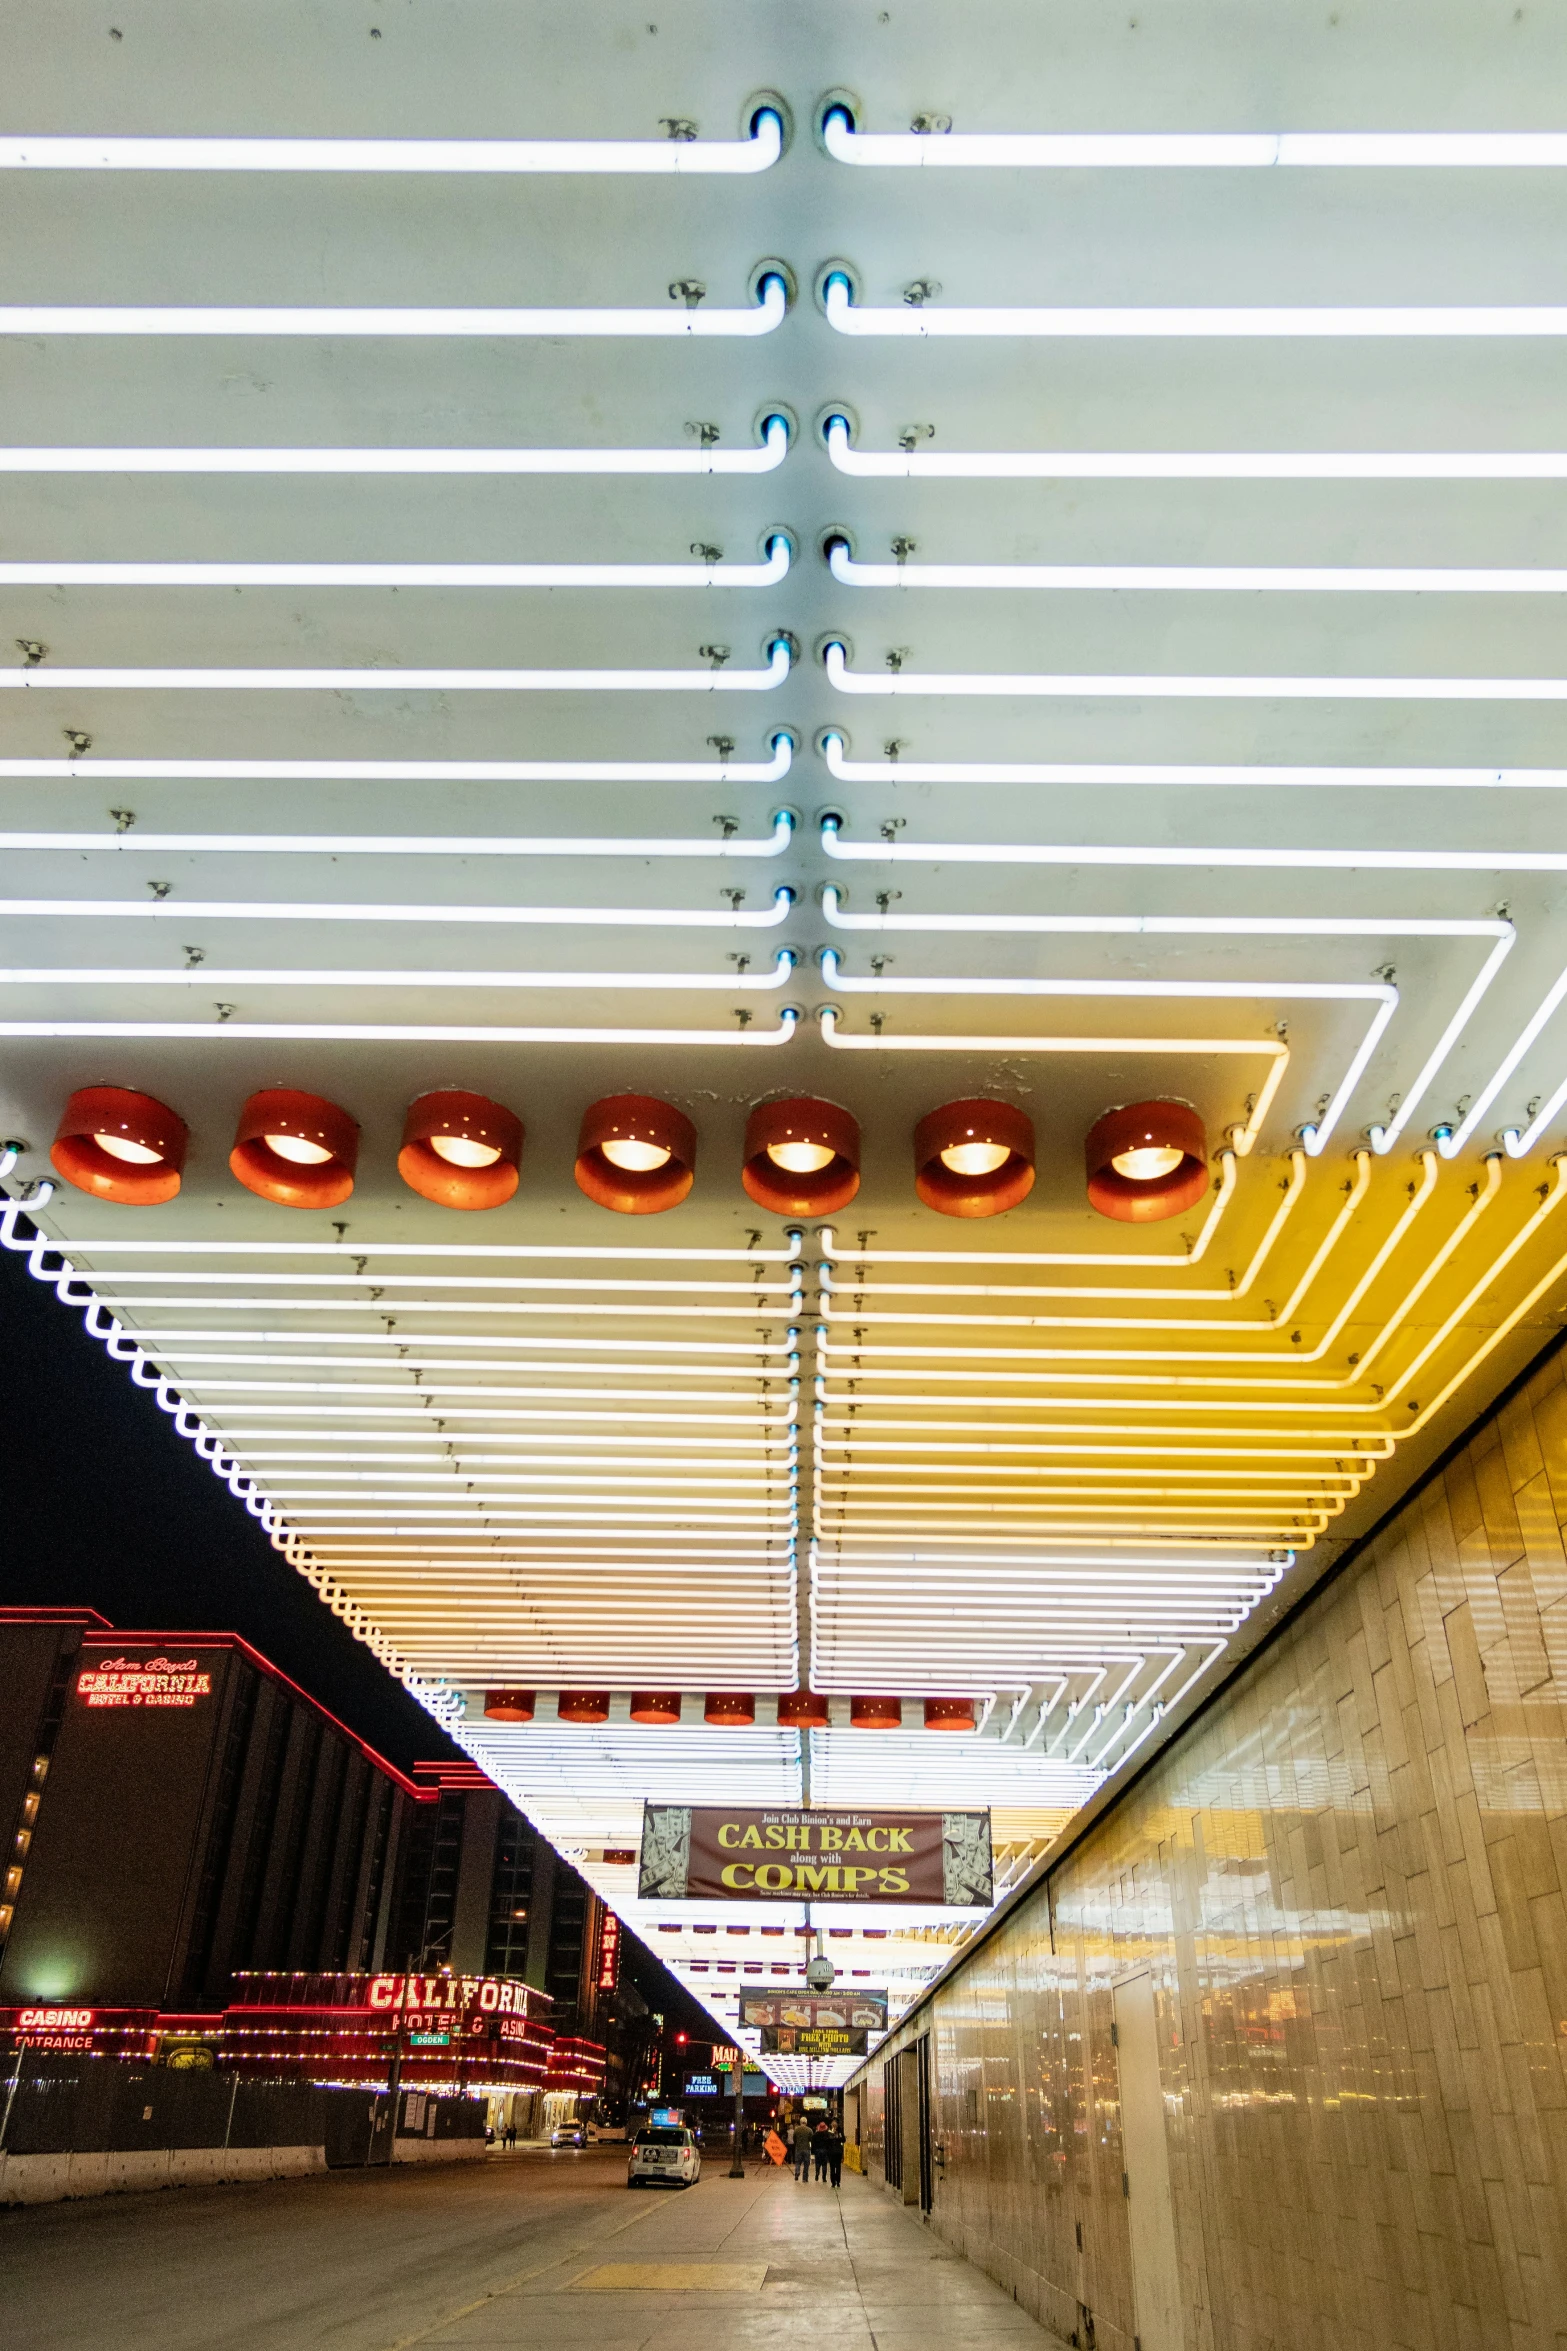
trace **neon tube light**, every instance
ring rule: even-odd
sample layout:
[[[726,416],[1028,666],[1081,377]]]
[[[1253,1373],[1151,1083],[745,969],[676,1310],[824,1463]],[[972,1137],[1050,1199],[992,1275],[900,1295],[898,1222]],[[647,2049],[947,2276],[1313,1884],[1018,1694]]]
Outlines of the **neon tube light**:
[[[820,741],[828,771],[837,781],[874,783],[1067,784],[1245,788],[1561,789],[1567,786],[1567,769],[1508,769],[1276,766],[1148,763],[916,761],[905,760],[855,761],[848,758],[842,733],[826,731]],[[10,770],[0,761],[0,776]]]
[[[776,1030],[742,1028],[734,1030],[607,1027],[532,1027],[412,1024],[251,1022],[238,1020],[195,1022],[100,1021],[0,1021],[0,1035],[18,1038],[221,1039],[228,1041],[309,1041],[370,1043],[593,1044],[726,1046],[765,1050],[789,1043],[800,1018],[794,1008],[783,1008]]]
[[[781,855],[791,844],[796,820],[790,810],[775,811],[772,834],[765,837],[719,836],[695,839],[555,836],[183,833],[153,832],[0,832],[0,850],[24,852],[58,850],[84,853],[319,855],[335,858],[362,856],[462,857],[468,859],[563,856],[679,857],[699,860],[768,859]]]
[[[760,475],[775,471],[789,451],[789,426],[780,414],[767,417],[760,447],[727,450],[701,444],[690,449],[490,448],[91,447],[87,446],[0,447],[0,473],[431,475]]]
[[[1124,451],[1062,450],[1019,452],[940,452],[929,450],[860,451],[853,446],[846,417],[830,416],[823,438],[834,469],[852,478],[994,480],[1032,479],[1253,480],[1530,480],[1567,478],[1567,451],[1384,452]],[[8,454],[0,450],[0,471],[7,468]]]
[[[1481,677],[1264,676],[1260,675],[1203,676],[1180,673],[1054,675],[1048,674],[852,672],[846,667],[842,646],[831,642],[825,649],[826,677],[835,689],[849,695],[1078,698],[1476,701],[1567,701],[1567,678]],[[45,672],[8,673],[37,683]]]
[[[472,926],[505,925],[626,928],[775,929],[788,918],[796,897],[790,885],[778,885],[766,910],[665,909],[586,907],[521,907],[254,900],[0,899],[0,914],[16,917],[84,916],[92,920],[168,921],[172,919],[357,922]]]
[[[967,308],[924,305],[877,308],[856,304],[845,276],[834,272],[825,283],[824,298],[827,322],[840,333],[856,337],[922,339],[1027,338],[1081,339],[1106,338],[1205,339],[1551,338],[1567,335],[1567,306],[1136,306]],[[50,318],[91,317],[91,312],[0,311],[0,331],[48,333]],[[38,321],[8,328],[8,320]],[[568,327],[542,330],[568,334]],[[134,318],[137,313],[104,313]]]
[[[1489,569],[1414,567],[1084,564],[1019,564],[861,563],[840,539],[832,543],[828,560],[833,580],[857,589],[1008,590],[1222,592],[1567,594],[1567,570],[1536,567]],[[26,571],[29,585],[63,577],[58,571],[42,575],[38,567],[0,565],[0,582]],[[743,585],[772,584],[746,575]]]
[[[0,780],[140,780],[493,783],[532,782],[775,783],[790,773],[794,742],[782,731],[771,738],[772,757],[765,764],[719,760],[668,762],[581,762],[550,760],[527,762],[329,761],[190,759],[0,759]]]
[[[834,107],[823,121],[823,139],[827,152],[839,163],[882,168],[1221,169],[1314,168],[1553,168],[1567,165],[1567,135],[1555,132],[1503,131],[1459,132],[1328,132],[1316,131],[1201,133],[861,133],[846,109]]]
[[[756,589],[775,586],[789,574],[790,543],[781,533],[770,536],[765,560],[755,564],[711,562],[620,564],[562,563],[463,564],[449,563],[1,562],[0,586],[301,587],[432,587],[470,589],[562,588],[657,589],[711,588]]]
[[[0,690],[81,690],[395,692],[690,692],[726,694],[774,690],[788,679],[792,659],[788,642],[780,636],[771,643],[767,667],[760,670],[487,670],[198,668],[194,669],[65,669],[45,665],[0,669]],[[319,767],[305,771],[319,777]]]
[[[742,973],[684,973],[653,971],[553,971],[256,967],[203,966],[168,970],[131,967],[0,967],[0,987],[93,985],[110,988],[224,986],[246,988],[303,987],[313,991],[341,988],[442,990],[447,989],[502,990],[551,989],[573,994],[594,990],[765,993],[787,985],[797,960],[792,949],[779,949],[772,969]]]
[[[676,176],[753,175],[771,169],[782,153],[783,125],[775,108],[763,107],[754,115],[748,138],[734,142],[671,138],[663,141],[331,138],[290,137],[9,135],[0,139],[0,170],[155,171],[435,174],[626,174]]]
[[[1490,872],[1567,870],[1567,853],[1356,849],[1341,850],[1073,844],[905,843],[882,840],[855,842],[844,839],[841,816],[831,811],[820,819],[822,846],[829,858],[867,862],[1143,866],[1189,867],[1203,865],[1253,869]]]
[[[787,298],[783,279],[770,274],[758,291],[758,299],[746,309],[671,308],[667,309],[162,306],[0,306],[0,336],[210,336],[442,338],[752,338],[776,331],[786,316]]]

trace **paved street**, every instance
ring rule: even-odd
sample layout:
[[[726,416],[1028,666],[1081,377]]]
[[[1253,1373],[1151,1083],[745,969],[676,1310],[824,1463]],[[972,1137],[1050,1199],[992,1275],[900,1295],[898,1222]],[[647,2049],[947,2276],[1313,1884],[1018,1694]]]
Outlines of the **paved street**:
[[[621,2147],[574,2153],[527,2152],[417,2171],[339,2173],[301,2182],[120,2197],[0,2214],[0,2259],[8,2351],[77,2351],[88,2342],[144,2351],[410,2351],[416,2346],[537,2346],[539,2351],[689,2351],[694,2337],[716,2329],[748,2348],[823,2339],[837,2351],[930,2351],[1002,2340],[1006,2351],[1031,2351],[1052,2341],[1000,2291],[876,2188],[849,2174],[840,2193],[753,2166],[744,2184],[728,2180],[720,2159],[692,2191],[627,2192]]]

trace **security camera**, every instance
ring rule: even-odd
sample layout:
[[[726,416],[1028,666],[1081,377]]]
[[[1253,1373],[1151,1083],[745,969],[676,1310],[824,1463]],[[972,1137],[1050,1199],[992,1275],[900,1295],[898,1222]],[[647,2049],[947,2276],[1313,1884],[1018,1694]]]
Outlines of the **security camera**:
[[[818,1954],[809,1961],[806,1972],[808,1985],[813,1991],[824,1992],[830,1989],[835,1979],[835,1969],[831,1960],[824,1955]]]

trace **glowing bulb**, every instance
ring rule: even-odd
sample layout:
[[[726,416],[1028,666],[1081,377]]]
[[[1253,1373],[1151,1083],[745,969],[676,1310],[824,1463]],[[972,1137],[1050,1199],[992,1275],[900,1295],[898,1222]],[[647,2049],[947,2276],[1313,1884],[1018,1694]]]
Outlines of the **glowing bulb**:
[[[162,1152],[117,1134],[98,1132],[92,1137],[98,1147],[111,1157],[131,1165],[144,1166],[161,1164],[164,1156]]]
[[[830,1145],[804,1140],[786,1140],[769,1144],[766,1148],[766,1156],[779,1168],[792,1173],[807,1174],[819,1172],[831,1164],[836,1155]]]
[[[618,1137],[607,1140],[600,1146],[604,1158],[616,1167],[629,1172],[651,1172],[667,1165],[673,1155],[667,1147],[635,1138]]]
[[[263,1139],[268,1149],[284,1160],[300,1166],[315,1166],[329,1163],[334,1155],[330,1150],[308,1139],[293,1135],[267,1133]]]
[[[432,1151],[447,1163],[464,1168],[476,1169],[493,1166],[502,1156],[498,1147],[461,1135],[436,1135],[429,1138]]]
[[[1184,1154],[1178,1147],[1150,1145],[1130,1149],[1114,1156],[1111,1162],[1113,1169],[1125,1178],[1137,1182],[1151,1182],[1170,1174],[1183,1163]]]
[[[941,1164],[951,1172],[963,1176],[985,1176],[995,1172],[1004,1165],[1011,1155],[1010,1147],[1001,1143],[985,1141],[969,1141],[948,1146],[939,1153]]]

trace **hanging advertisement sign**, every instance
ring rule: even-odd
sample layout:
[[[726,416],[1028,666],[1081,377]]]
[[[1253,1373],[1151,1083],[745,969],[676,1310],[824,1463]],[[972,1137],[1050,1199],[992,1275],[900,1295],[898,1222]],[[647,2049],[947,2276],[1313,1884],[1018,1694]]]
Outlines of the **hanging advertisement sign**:
[[[859,2029],[884,2034],[888,2028],[888,1997],[885,1989],[819,1994],[786,1990],[764,1992],[746,1988],[740,1992],[738,2022],[742,2029],[799,2028]]]
[[[815,2027],[762,2027],[760,2038],[761,2054],[824,2057],[863,2056],[867,2054],[869,2037],[865,2028]]]
[[[646,1804],[637,1891],[644,1900],[813,1900],[869,1905],[912,1904],[928,1907],[987,1910],[994,1899],[989,1811],[941,1812],[842,1811],[741,1807],[687,1807]]]

